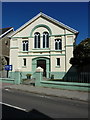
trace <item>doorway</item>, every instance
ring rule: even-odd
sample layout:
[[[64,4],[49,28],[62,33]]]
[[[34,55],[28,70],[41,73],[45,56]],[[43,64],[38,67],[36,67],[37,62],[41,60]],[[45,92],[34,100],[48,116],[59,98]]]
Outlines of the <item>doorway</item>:
[[[34,74],[33,73],[35,73],[37,67],[39,67],[39,66],[43,68],[44,70],[43,76],[47,77],[45,78],[50,78],[50,58],[44,57],[36,57],[32,59],[32,72],[34,78]]]
[[[39,67],[43,68],[44,72],[43,70],[43,76],[46,77],[46,60],[37,60],[37,67]]]

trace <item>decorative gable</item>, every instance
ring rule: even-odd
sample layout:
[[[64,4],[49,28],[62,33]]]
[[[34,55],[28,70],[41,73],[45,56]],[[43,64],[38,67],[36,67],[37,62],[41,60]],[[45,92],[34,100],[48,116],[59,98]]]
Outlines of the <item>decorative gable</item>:
[[[42,13],[40,13],[28,22],[22,26],[11,35],[11,37],[33,37],[34,33],[34,32],[38,31],[42,32],[43,31],[48,31],[50,35],[60,35],[65,34],[65,28],[68,34],[78,34],[78,31],[75,30],[67,26],[62,23],[61,23],[54,19]]]

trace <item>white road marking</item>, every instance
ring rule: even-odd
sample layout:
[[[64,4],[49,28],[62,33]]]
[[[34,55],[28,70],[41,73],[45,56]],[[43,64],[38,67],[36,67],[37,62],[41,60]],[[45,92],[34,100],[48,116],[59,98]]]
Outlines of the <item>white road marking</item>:
[[[51,97],[43,95],[36,95],[43,98],[47,98],[51,99]]]
[[[26,112],[26,109],[25,109],[15,106],[5,103],[0,102],[0,104],[1,104],[11,107],[21,110]]]

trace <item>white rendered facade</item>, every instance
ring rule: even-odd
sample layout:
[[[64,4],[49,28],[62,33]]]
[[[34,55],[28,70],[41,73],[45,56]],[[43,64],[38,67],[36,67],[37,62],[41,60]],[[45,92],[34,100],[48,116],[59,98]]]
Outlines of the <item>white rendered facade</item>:
[[[62,78],[65,74],[70,68],[71,66],[69,62],[70,58],[73,57],[73,50],[75,42],[76,37],[78,33],[77,31],[61,23],[60,23],[52,18],[42,13],[40,13],[32,19],[21,27],[11,35],[10,48],[10,65],[14,66],[12,71],[13,73],[18,70],[21,72],[23,77],[28,73],[31,73],[34,78],[34,73],[37,67],[40,66],[44,69],[44,76],[48,78],[53,74],[55,78]]]

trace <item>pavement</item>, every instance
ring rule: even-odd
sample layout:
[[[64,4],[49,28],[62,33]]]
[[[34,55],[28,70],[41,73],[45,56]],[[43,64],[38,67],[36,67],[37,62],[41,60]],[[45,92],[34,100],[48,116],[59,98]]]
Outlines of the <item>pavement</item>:
[[[25,85],[21,84],[17,85],[8,83],[2,83],[2,89],[13,89],[27,92],[39,94],[50,96],[52,96],[64,98],[75,100],[83,101],[88,102],[89,101],[89,97],[88,97],[90,94],[90,92],[86,92],[71,90],[65,90],[57,88],[58,89],[54,88],[50,88],[42,87],[38,87],[30,85]]]

